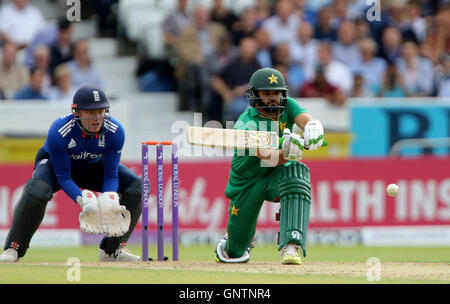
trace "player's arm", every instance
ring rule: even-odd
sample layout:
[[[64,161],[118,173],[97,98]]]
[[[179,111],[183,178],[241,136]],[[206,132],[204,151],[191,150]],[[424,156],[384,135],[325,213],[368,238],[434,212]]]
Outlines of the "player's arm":
[[[109,236],[119,237],[126,233],[129,229],[131,215],[125,206],[120,205],[119,196],[117,192],[119,184],[118,175],[118,171],[122,150],[124,144],[125,136],[123,127],[115,121],[118,125],[116,132],[111,135],[111,142],[105,154],[104,181],[101,194],[99,195],[98,200],[102,215],[101,222],[102,231]]]
[[[305,129],[305,125],[310,121],[312,121],[315,119],[309,113],[305,112],[299,114],[295,117],[294,121],[297,126],[303,130]]]
[[[283,151],[282,149],[278,150],[261,148],[257,149],[256,153],[257,157],[264,161],[269,167],[277,166],[281,165],[287,162],[289,160],[284,159],[283,155]]]
[[[119,183],[118,178],[118,170],[121,157],[122,149],[124,145],[125,135],[123,127],[120,124],[115,133],[112,134],[111,139],[111,143],[108,148],[105,155],[104,180],[102,188],[102,192],[117,192]]]
[[[71,162],[69,154],[67,148],[67,144],[61,134],[58,133],[57,130],[51,127],[48,134],[47,141],[49,150],[49,154],[53,169],[55,173],[58,182],[64,192],[77,203],[77,197],[82,195],[82,191],[78,186],[73,180],[71,176]]]

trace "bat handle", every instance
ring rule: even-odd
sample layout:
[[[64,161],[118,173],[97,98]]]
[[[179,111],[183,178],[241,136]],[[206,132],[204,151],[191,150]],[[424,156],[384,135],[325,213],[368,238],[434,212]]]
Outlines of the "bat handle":
[[[324,147],[328,145],[328,141],[327,140],[323,140],[321,147]],[[307,148],[306,146],[305,149],[309,150],[308,146]]]
[[[321,147],[324,147],[328,145],[328,141],[324,139],[322,143]],[[279,138],[280,146],[282,144],[283,140],[282,138]]]

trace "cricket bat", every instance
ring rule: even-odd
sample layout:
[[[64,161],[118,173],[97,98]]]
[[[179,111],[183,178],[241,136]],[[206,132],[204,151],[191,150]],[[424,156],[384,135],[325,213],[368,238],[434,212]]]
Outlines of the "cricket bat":
[[[211,128],[188,126],[186,130],[187,142],[192,145],[196,145],[214,147],[218,147],[226,149],[254,149],[259,148],[278,149],[279,143],[279,135],[275,132],[264,131],[246,130],[227,129],[217,128]]]
[[[264,148],[277,150],[281,140],[276,132],[270,131],[242,130],[232,129],[212,128],[188,126],[186,130],[187,140],[188,144],[195,145],[213,147],[219,147],[225,149],[249,149]],[[324,139],[322,146],[327,146],[327,141]]]

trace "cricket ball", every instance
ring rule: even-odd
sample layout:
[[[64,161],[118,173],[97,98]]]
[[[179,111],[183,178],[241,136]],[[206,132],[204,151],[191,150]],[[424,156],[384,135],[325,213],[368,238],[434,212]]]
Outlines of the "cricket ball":
[[[398,185],[394,184],[390,184],[386,187],[386,191],[389,196],[393,197],[397,195],[399,190],[399,189]]]

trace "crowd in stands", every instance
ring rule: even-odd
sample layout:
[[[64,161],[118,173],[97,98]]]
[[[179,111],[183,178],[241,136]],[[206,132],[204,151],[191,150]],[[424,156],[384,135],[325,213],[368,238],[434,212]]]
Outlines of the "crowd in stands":
[[[223,0],[212,0],[212,8],[197,5],[189,11],[189,0],[178,0],[176,9],[167,14],[162,25],[166,55],[165,64],[157,71],[146,71],[139,74],[138,83],[142,91],[176,91],[179,97],[179,111],[201,111],[209,120],[235,119],[246,106],[246,87],[251,74],[260,67],[272,67],[282,71],[289,88],[289,95],[294,98],[309,97],[325,98],[331,105],[343,106],[349,97],[450,97],[450,0],[379,0],[380,13],[374,13],[374,5],[364,0],[256,0],[238,14],[224,6]],[[41,11],[28,0],[9,0],[0,3],[0,99],[45,99],[57,102],[70,102],[75,90],[82,85],[88,83],[103,87],[103,79],[89,57],[89,40],[73,41],[73,24],[66,20],[66,16],[54,24],[45,19]],[[111,4],[119,0],[92,1],[98,8],[99,32],[114,35],[108,16]]]
[[[246,86],[251,74],[260,67],[275,67],[285,75],[291,97],[323,97],[335,106],[344,105],[348,97],[371,97],[450,96],[450,2],[445,0],[438,1],[406,0],[380,1],[379,20],[373,20],[373,7],[364,0],[255,0],[254,6],[245,8],[239,16],[223,6],[223,0],[214,0],[212,9],[198,6],[190,13],[187,9],[188,0],[178,0],[178,7],[164,21],[165,44],[175,72],[173,78],[179,94],[179,110],[203,111],[210,119],[235,119],[246,105]]]
[[[65,15],[57,22],[50,22],[45,19],[41,11],[28,0],[14,0],[3,3],[0,9],[0,99],[28,100],[47,100],[57,103],[71,103],[76,89],[85,84],[90,84],[103,87],[102,77],[91,62],[89,55],[89,41],[84,39],[73,41],[73,23],[69,22]],[[18,57],[19,52],[24,55]]]

